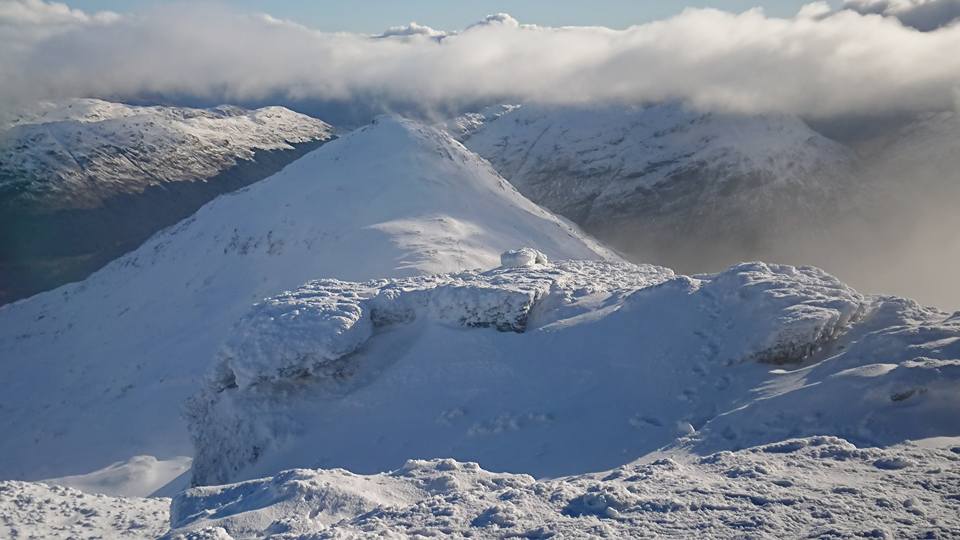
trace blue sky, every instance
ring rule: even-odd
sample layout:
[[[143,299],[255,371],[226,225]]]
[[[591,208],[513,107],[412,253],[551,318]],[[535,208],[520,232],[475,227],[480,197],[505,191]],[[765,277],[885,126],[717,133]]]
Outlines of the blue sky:
[[[733,11],[741,11],[760,5],[771,15],[784,16],[795,14],[802,5],[813,0],[587,0],[575,1],[551,0],[470,0],[235,0],[221,2],[245,10],[263,12],[279,17],[293,20],[317,29],[335,31],[378,32],[388,27],[414,21],[440,29],[458,29],[478,20],[488,13],[508,12],[522,22],[549,25],[600,25],[617,28],[666,17],[679,12],[686,6],[712,7]],[[68,5],[88,11],[109,10],[119,12],[135,11],[164,0],[65,0]]]

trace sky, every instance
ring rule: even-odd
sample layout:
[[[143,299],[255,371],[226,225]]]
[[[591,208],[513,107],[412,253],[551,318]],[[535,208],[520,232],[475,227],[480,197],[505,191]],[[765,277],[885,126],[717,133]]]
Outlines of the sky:
[[[588,1],[532,0],[493,1],[489,0],[371,0],[355,1],[333,0],[234,0],[222,2],[239,9],[268,13],[276,17],[291,20],[319,30],[376,33],[392,26],[415,22],[440,29],[460,29],[492,13],[507,12],[524,23],[553,26],[570,25],[594,25],[621,28],[678,14],[686,7],[709,7],[737,12],[760,6],[771,16],[791,16],[810,0],[595,0]],[[164,3],[163,0],[67,0],[66,5],[86,11],[111,11],[122,13],[141,10],[145,7]]]

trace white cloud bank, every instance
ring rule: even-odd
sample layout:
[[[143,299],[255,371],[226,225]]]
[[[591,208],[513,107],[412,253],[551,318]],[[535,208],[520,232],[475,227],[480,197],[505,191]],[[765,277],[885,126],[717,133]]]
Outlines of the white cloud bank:
[[[643,101],[682,99],[700,106],[747,112],[779,111],[814,116],[953,108],[960,83],[960,29],[956,24],[925,33],[902,23],[895,16],[879,16],[867,9],[831,11],[824,2],[808,5],[794,18],[773,18],[756,9],[739,14],[692,8],[674,17],[621,30],[593,27],[552,28],[523,25],[506,15],[497,15],[460,32],[446,34],[421,26],[398,27],[381,36],[320,32],[267,16],[237,13],[222,5],[190,3],[168,4],[135,15],[89,14],[37,0],[6,0],[0,6],[0,102],[62,96],[122,96],[172,94],[230,101],[283,97],[293,99],[368,99],[443,104],[498,99],[570,103],[610,100]]]

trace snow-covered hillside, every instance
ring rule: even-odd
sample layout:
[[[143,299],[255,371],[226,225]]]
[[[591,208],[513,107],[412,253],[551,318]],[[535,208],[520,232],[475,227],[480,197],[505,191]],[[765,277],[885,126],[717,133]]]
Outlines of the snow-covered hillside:
[[[91,99],[75,99],[56,102],[43,102],[0,120],[0,249],[0,305],[70,282],[82,280],[110,261],[142,244],[150,235],[185,218],[219,194],[230,192],[272,175],[288,163],[333,137],[331,125],[281,107],[269,107],[252,111],[226,106],[208,110],[171,107],[137,107]]]
[[[685,277],[661,268],[620,263],[569,261],[447,275],[356,283],[324,279],[257,305],[239,324],[221,352],[206,391],[194,399],[188,412],[196,444],[193,479],[201,485],[254,478],[292,467],[342,467],[361,474],[393,469],[409,458],[447,457],[478,462],[488,469],[554,477],[609,469],[666,447],[688,448],[700,454],[771,443],[794,437],[835,435],[860,445],[891,445],[910,439],[960,435],[960,314],[951,315],[897,298],[863,296],[816,268],[748,263],[715,275]]]
[[[297,286],[317,276],[356,280],[495,267],[501,250],[533,243],[551,257],[596,259],[617,257],[564,222],[525,199],[483,161],[441,132],[409,121],[386,118],[317,149],[270,178],[211,202],[190,218],[158,234],[141,246],[84,280],[0,308],[0,456],[0,478],[38,479],[87,473],[144,454],[164,459],[191,455],[191,445],[181,415],[183,401],[196,390],[230,328],[257,300]]]
[[[421,537],[529,538],[953,538],[960,533],[960,440],[911,444],[882,449],[860,449],[840,438],[816,437],[701,457],[681,454],[638,462],[579,476],[539,481],[527,475],[486,472],[475,463],[450,460],[410,461],[391,473],[363,476],[340,470],[290,470],[266,478],[226,486],[195,488],[175,497],[171,510],[172,538],[212,539],[276,537],[287,538]]]
[[[38,202],[51,209],[96,207],[112,196],[140,192],[149,186],[168,182],[204,180],[210,178],[243,160],[253,159],[256,151],[289,150],[295,144],[332,138],[332,127],[322,121],[281,107],[268,107],[252,111],[228,106],[211,109],[194,109],[178,107],[138,107],[92,99],[73,99],[59,102],[42,102],[6,120],[6,129],[0,131],[0,193],[6,199],[12,197],[17,203]]]
[[[162,533],[169,540],[221,540],[271,537],[288,539],[351,538],[372,536],[506,538],[655,537],[685,538],[804,537],[831,538],[951,538],[960,533],[960,439],[932,439],[880,449],[859,448],[836,437],[815,437],[705,456],[673,453],[579,476],[537,480],[525,474],[491,473],[474,463],[443,459],[427,461],[411,460],[392,472],[365,476],[342,470],[290,470],[238,484],[193,488],[170,499],[115,498],[91,495],[64,488],[18,482],[0,482],[0,536],[14,538],[155,538]]]
[[[741,253],[764,245],[766,235],[803,223],[811,232],[817,228],[817,218],[847,207],[855,158],[850,150],[816,133],[796,117],[776,114],[751,116],[698,112],[675,103],[642,107],[619,106],[551,107],[529,105],[491,107],[446,123],[447,129],[473,150],[490,161],[498,171],[530,199],[577,222],[606,241],[643,260],[702,270],[706,251],[730,264],[763,252]],[[740,253],[731,253],[730,242],[737,242]]]
[[[33,483],[10,481],[0,481],[0,539],[22,539],[65,540],[102,538],[139,540],[157,538],[169,530],[169,514],[170,498],[124,498],[86,493],[72,488]]]

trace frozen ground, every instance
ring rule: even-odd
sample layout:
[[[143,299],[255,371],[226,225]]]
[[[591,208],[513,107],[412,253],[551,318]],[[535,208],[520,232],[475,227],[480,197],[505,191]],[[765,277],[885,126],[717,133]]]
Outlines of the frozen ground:
[[[30,539],[38,540],[112,538],[142,539],[157,538],[170,528],[168,522],[170,498],[123,498],[87,493],[68,487],[13,481],[0,481],[0,538],[13,540]]]
[[[644,537],[703,538],[953,538],[960,534],[960,446],[931,449],[909,444],[883,449],[860,449],[840,438],[816,437],[701,457],[681,454],[624,465],[610,471],[539,481],[529,476],[487,472],[475,464],[450,460],[410,461],[394,472],[362,477],[343,470],[291,470],[269,478],[225,486],[192,489],[174,498],[172,509],[173,538],[186,538],[187,531],[196,531],[194,538],[252,538],[268,534],[286,538],[344,538],[362,536],[516,538]]]
[[[528,201],[492,170],[488,164],[439,131],[412,122],[386,118],[313,151],[270,178],[210,202],[190,218],[153,236],[140,248],[116,260],[87,279],[0,308],[0,398],[0,478],[37,480],[87,474],[144,454],[164,461],[193,453],[182,415],[183,401],[197,391],[230,327],[257,301],[321,276],[357,280],[496,267],[501,251],[532,243],[552,258],[618,258],[571,225]],[[138,495],[152,494],[153,478]]]
[[[406,458],[446,457],[479,463],[491,470],[558,476],[609,469],[664,448],[686,448],[698,454],[756,446],[795,437],[835,435],[859,445],[886,446],[912,439],[960,435],[960,316],[925,308],[903,298],[865,297],[819,269],[745,262],[716,275],[678,276],[660,267],[591,261],[538,262],[532,253],[525,264],[487,271],[357,283],[323,279],[256,305],[238,324],[220,352],[205,391],[187,409],[195,442],[194,483],[215,484],[252,478],[295,467],[341,467],[363,474],[398,468]],[[518,257],[512,252],[503,258],[513,264]]]
[[[490,473],[473,463],[450,460],[410,461],[393,472],[364,476],[341,470],[295,469],[238,484],[193,488],[170,499],[122,499],[84,494],[71,489],[18,482],[0,482],[0,536],[7,538],[154,538],[166,532],[169,539],[191,539],[411,537],[536,538],[626,537],[715,538],[953,538],[960,534],[960,439],[943,439],[902,444],[883,449],[862,449],[835,437],[813,437],[700,457],[680,452],[655,456],[607,471],[539,481],[525,474]]]

